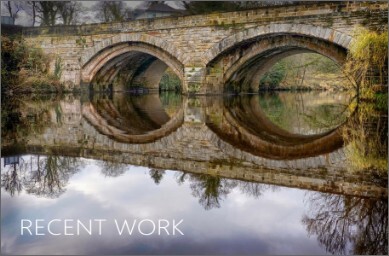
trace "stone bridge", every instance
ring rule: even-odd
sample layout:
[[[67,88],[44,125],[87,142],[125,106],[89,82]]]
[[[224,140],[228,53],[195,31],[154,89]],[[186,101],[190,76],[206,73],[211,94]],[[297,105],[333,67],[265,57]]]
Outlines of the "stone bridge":
[[[234,84],[239,86],[241,91],[255,90],[260,76],[276,61],[289,55],[304,52],[314,52],[324,55],[341,64],[347,55],[347,51],[353,39],[353,28],[359,25],[379,31],[387,26],[388,4],[384,2],[355,2],[318,2],[314,4],[295,5],[261,8],[252,10],[201,15],[130,21],[129,22],[31,28],[22,29],[25,39],[35,47],[39,47],[52,56],[50,69],[53,73],[56,65],[62,69],[61,78],[68,88],[78,87],[99,90],[105,89],[109,86],[115,90],[127,90],[129,85],[140,84],[152,89],[158,89],[161,77],[169,66],[181,80],[183,93],[206,94],[223,93],[226,84]]]
[[[44,105],[35,102],[27,103],[22,113],[22,120],[35,120],[26,127],[33,127],[31,133],[20,131],[21,136],[8,138],[6,133],[2,135],[2,157],[23,154],[57,155],[89,158],[143,166],[160,169],[177,170],[192,173],[215,175],[227,178],[327,192],[366,197],[387,197],[387,180],[382,183],[366,174],[347,171],[347,160],[338,128],[322,134],[306,136],[291,134],[273,125],[264,117],[257,105],[252,101],[237,105],[234,109],[223,104],[223,97],[202,97],[190,99],[183,97],[174,110],[163,107],[157,94],[138,98],[124,98],[118,97],[110,99],[100,95],[95,98],[83,99],[72,99],[70,95],[65,99],[58,102],[49,102]],[[241,117],[247,120],[244,115],[247,108],[252,110],[249,114],[258,118],[258,123],[242,122]],[[149,110],[140,115],[138,110],[140,105]]]

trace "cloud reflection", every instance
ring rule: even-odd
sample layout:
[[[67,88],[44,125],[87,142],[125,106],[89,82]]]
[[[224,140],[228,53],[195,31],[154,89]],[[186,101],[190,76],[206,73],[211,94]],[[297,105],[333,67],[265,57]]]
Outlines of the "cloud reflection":
[[[233,253],[290,254],[297,253],[320,254],[324,252],[314,237],[308,238],[304,227],[300,221],[304,211],[303,200],[304,192],[296,189],[282,188],[275,191],[264,189],[258,197],[243,193],[241,185],[231,187],[228,195],[220,201],[220,208],[214,208],[207,211],[198,202],[198,198],[192,196],[191,182],[185,181],[178,185],[176,172],[166,170],[158,186],[150,178],[149,168],[131,166],[127,166],[126,171],[119,177],[106,177],[102,172],[101,161],[85,160],[82,170],[70,177],[66,192],[57,198],[50,199],[38,197],[24,193],[13,197],[8,193],[2,193],[1,211],[2,215],[2,252],[6,254],[152,254],[202,254],[206,253],[219,254]],[[109,221],[140,218],[161,219],[185,219],[182,228],[185,236],[160,236],[154,235],[147,237],[138,234],[131,236],[119,236],[114,225],[108,225],[102,236],[92,236],[86,235],[53,237],[55,236],[20,236],[20,218],[36,219],[73,218],[83,220],[103,217]]]

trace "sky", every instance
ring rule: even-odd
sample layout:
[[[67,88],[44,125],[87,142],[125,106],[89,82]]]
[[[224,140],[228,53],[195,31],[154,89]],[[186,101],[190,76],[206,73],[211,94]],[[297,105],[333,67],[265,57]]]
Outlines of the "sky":
[[[95,23],[99,22],[94,16],[94,14],[90,12],[90,9],[99,1],[80,1],[85,8],[87,10],[81,14],[81,19],[86,21],[83,22],[85,23]],[[32,22],[31,17],[24,11],[20,11],[17,18],[15,22],[15,25],[27,26],[31,26]],[[142,5],[141,4],[145,2],[146,1],[124,1],[125,4],[129,7],[134,8],[132,9],[138,8]],[[166,5],[167,4],[174,8],[179,8],[179,7],[175,1],[166,1]],[[0,1],[2,2],[1,15],[4,16],[9,16],[9,15],[7,11],[3,6],[3,2],[6,2],[4,1]]]

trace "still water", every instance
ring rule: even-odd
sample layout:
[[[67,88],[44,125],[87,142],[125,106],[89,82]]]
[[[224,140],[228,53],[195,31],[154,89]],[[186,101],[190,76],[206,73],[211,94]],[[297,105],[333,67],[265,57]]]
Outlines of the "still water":
[[[290,92],[268,93],[248,96],[202,97],[189,98],[176,94],[128,95],[124,94],[68,95],[61,97],[46,95],[2,105],[2,157],[1,247],[4,254],[255,254],[387,254],[388,207],[387,202],[387,173],[374,166],[368,172],[357,164],[355,146],[361,143],[349,134],[360,129],[353,120],[358,113],[354,97],[344,92]],[[36,226],[34,221],[39,220],[38,231],[46,235],[21,234],[22,219],[31,220],[33,233]],[[131,234],[119,232],[117,224],[127,221],[130,226],[143,220],[143,224],[135,227]],[[93,222],[93,230],[88,233],[83,229],[77,234],[77,220],[86,225]],[[387,120],[379,115],[372,120],[380,127],[387,127]],[[52,227],[52,233],[62,233],[56,237],[47,231],[48,221],[58,219]],[[157,230],[160,223],[169,223],[167,230]],[[96,223],[97,219],[104,220],[100,233]],[[172,226],[174,221],[179,224],[174,236]],[[64,231],[65,218],[72,227]],[[362,143],[375,142],[373,136]],[[375,162],[388,159],[380,159],[375,155]]]

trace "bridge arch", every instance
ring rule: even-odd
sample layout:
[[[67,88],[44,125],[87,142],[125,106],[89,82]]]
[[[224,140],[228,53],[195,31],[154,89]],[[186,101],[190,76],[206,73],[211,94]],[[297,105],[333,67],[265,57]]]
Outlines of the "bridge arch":
[[[280,35],[261,40],[250,47],[250,51],[245,54],[237,61],[232,63],[231,66],[227,67],[224,73],[224,82],[228,84],[232,83],[236,83],[244,87],[243,90],[248,90],[257,91],[260,78],[264,74],[276,63],[286,57],[297,54],[306,53],[316,53],[329,58],[337,64],[342,65],[346,59],[347,55],[346,49],[337,46],[322,40],[307,37],[293,36]]]
[[[121,34],[104,40],[93,47],[85,50],[80,58],[81,66],[81,79],[82,83],[87,84],[94,82],[111,83],[120,71],[129,67],[132,69],[131,72],[125,72],[131,75],[131,79],[138,80],[145,79],[149,77],[145,84],[150,83],[152,87],[158,86],[160,80],[165,70],[170,67],[177,76],[183,81],[184,74],[182,61],[178,59],[176,52],[172,48],[170,44],[163,40],[146,34],[141,36],[137,35],[125,35]],[[154,74],[148,77],[147,74]],[[183,87],[183,92],[187,89]]]
[[[276,34],[291,34],[312,37],[331,42],[340,46],[348,50],[351,40],[352,42],[352,37],[349,35],[331,28],[302,24],[288,24],[280,23],[278,24],[272,24],[250,28],[227,37],[215,44],[202,55],[202,62],[206,65],[222,53],[227,50],[244,41]]]
[[[347,52],[347,48],[352,38],[348,35],[339,32],[332,29],[300,24],[273,24],[271,25],[248,29],[233,35],[224,39],[209,49],[203,56],[203,62],[206,63],[206,74],[204,78],[204,83],[207,87],[207,91],[217,90],[216,91],[222,92],[226,83],[234,83],[240,86],[242,91],[255,90],[255,85],[256,79],[266,72],[275,62],[289,55],[306,52],[312,52],[317,53],[332,59],[335,63],[342,64],[346,57]]]

